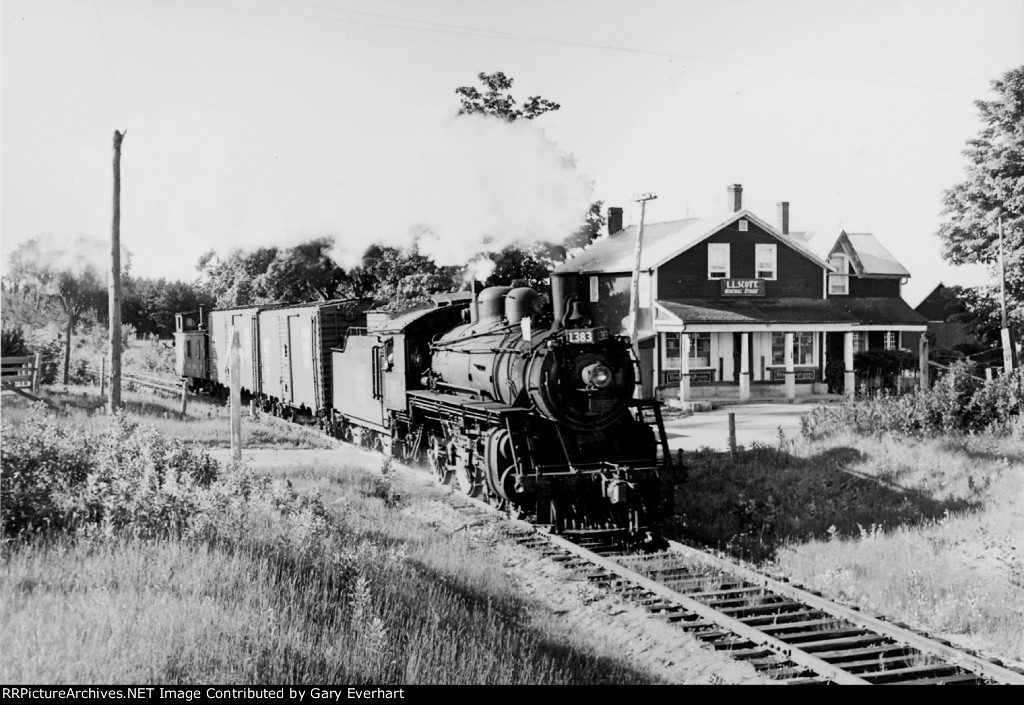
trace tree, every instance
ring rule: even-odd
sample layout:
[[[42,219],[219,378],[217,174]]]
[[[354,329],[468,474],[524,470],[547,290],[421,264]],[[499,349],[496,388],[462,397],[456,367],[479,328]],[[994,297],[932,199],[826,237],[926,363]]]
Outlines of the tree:
[[[953,264],[980,263],[991,265],[998,276],[998,228],[1001,221],[1005,261],[1007,308],[1012,322],[1019,329],[1024,323],[1024,65],[1006,73],[1001,79],[992,82],[997,99],[975,102],[984,124],[977,137],[968,141],[964,154],[968,157],[967,180],[944,192],[944,213],[949,219],[940,226],[938,234],[943,243],[943,256]]]
[[[213,299],[200,284],[181,281],[169,281],[163,278],[157,279],[126,277],[124,281],[124,292],[122,302],[122,319],[125,324],[133,326],[136,332],[164,336],[173,334],[175,322],[174,315],[179,312],[194,311],[200,308],[209,309],[213,307]]]
[[[542,290],[548,285],[551,269],[565,259],[568,250],[584,247],[600,235],[605,221],[601,213],[602,201],[592,203],[586,219],[579,229],[560,243],[542,243],[521,247],[507,247],[492,257],[497,267],[484,284],[488,286],[514,283]],[[487,90],[483,93],[471,86],[458,87],[455,92],[460,96],[461,105],[458,115],[482,114],[512,122],[519,119],[531,120],[546,113],[560,109],[560,104],[532,95],[521,109],[510,93],[513,80],[500,71],[491,74],[479,73],[478,78]]]
[[[205,285],[219,308],[270,303],[295,303],[336,298],[352,295],[352,284],[346,272],[336,264],[329,254],[334,241],[329,237],[320,237],[286,249],[262,248],[249,252],[235,250],[222,259],[211,250],[202,255],[197,265]]]
[[[217,306],[221,308],[252,305],[258,303],[254,285],[257,279],[266,272],[278,252],[277,248],[260,248],[252,252],[244,252],[238,248],[224,258],[220,258],[211,250],[201,256],[197,264],[203,282]]]
[[[344,269],[339,267],[329,255],[334,240],[328,237],[322,237],[278,252],[269,263],[265,272],[257,277],[254,288],[257,299],[268,302],[292,302],[333,299],[349,287]]]
[[[72,338],[83,315],[90,311],[97,312],[103,308],[106,301],[105,278],[102,274],[102,260],[96,257],[107,247],[101,240],[86,235],[80,235],[71,240],[46,236],[32,238],[21,244],[10,254],[9,267],[12,290],[34,297],[40,304],[44,299],[58,304],[64,330],[65,350],[63,369],[63,383],[68,385],[69,379]]]
[[[456,289],[461,280],[454,267],[439,267],[429,258],[420,254],[415,245],[409,250],[373,245],[364,254],[361,264],[347,273],[354,296],[384,299],[403,298],[421,298],[423,294],[437,293]],[[419,295],[410,296],[414,291]]]
[[[513,83],[513,79],[506,77],[501,71],[490,74],[480,72],[477,77],[487,90],[482,95],[476,87],[466,86],[457,88],[455,92],[460,96],[461,107],[458,114],[484,114],[494,116],[511,122],[520,119],[532,119],[548,112],[560,109],[561,105],[537,96],[529,97],[522,108],[517,107],[517,102],[509,92]]]

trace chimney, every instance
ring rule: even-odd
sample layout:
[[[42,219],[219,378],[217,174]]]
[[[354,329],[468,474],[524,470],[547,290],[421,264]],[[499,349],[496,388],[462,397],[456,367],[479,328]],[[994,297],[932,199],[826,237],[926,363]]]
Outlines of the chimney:
[[[727,204],[731,210],[730,212],[737,212],[742,210],[742,186],[739,184],[734,184],[729,186],[727,190],[728,196]]]
[[[779,231],[784,235],[789,235],[789,202],[779,202],[777,205],[777,223]]]
[[[623,214],[623,209],[620,207],[608,207],[607,222],[608,234],[612,235],[622,230]]]

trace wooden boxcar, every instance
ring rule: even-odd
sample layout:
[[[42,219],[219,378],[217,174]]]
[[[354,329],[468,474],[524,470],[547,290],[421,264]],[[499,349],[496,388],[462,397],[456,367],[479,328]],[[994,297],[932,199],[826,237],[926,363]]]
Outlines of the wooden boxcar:
[[[332,382],[331,349],[340,345],[350,326],[366,326],[366,311],[375,303],[371,298],[272,307],[260,310],[258,318],[259,348],[258,367],[260,398],[264,408],[273,409],[287,417],[295,413],[322,417],[332,406]]]
[[[248,306],[210,311],[207,317],[207,326],[209,333],[209,346],[208,357],[209,371],[207,379],[216,387],[229,387],[230,383],[229,371],[230,357],[230,349],[233,331],[237,330],[240,338],[240,377],[242,393],[248,395],[256,395],[260,388],[257,362],[259,358],[257,331],[257,316],[262,307]]]

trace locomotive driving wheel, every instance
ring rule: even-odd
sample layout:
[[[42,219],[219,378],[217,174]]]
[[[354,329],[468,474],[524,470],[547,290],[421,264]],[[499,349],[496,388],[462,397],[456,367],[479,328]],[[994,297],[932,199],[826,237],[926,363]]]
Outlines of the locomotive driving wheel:
[[[469,458],[464,459],[460,458],[456,466],[455,473],[457,477],[459,489],[466,495],[470,497],[476,497],[480,494],[481,488],[477,470]]]
[[[451,481],[453,473],[448,464],[448,453],[440,438],[436,436],[431,436],[430,445],[428,452],[428,461],[438,483],[442,485],[448,485]]]

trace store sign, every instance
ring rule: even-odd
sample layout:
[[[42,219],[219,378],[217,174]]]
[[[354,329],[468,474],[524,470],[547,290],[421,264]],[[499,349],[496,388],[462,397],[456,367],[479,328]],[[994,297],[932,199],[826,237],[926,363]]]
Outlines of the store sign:
[[[721,296],[747,297],[761,297],[765,296],[765,281],[760,279],[723,279],[721,282]]]
[[[794,380],[798,382],[813,382],[816,378],[816,369],[794,369]],[[784,381],[786,372],[785,368],[771,368],[771,377],[773,381]]]
[[[688,374],[691,383],[709,383],[714,381],[714,370],[702,370],[704,371],[690,372]],[[682,376],[681,372],[677,370],[663,372],[663,384],[675,384],[679,382]]]

